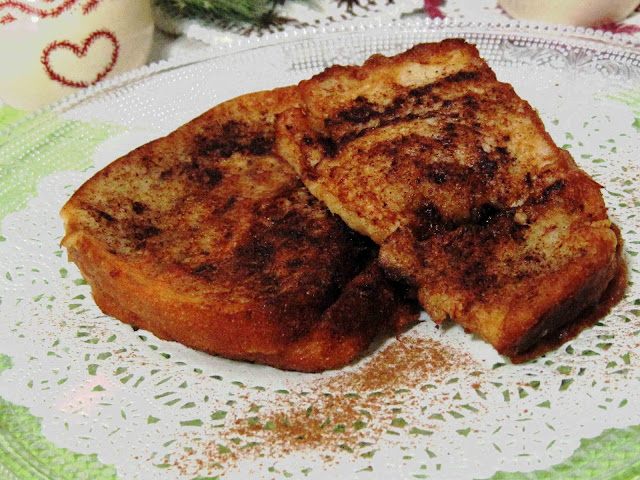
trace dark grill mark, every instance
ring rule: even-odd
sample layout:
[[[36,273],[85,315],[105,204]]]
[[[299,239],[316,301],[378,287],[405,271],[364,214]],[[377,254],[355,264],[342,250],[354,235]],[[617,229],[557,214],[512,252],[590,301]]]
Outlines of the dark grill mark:
[[[442,234],[456,227],[450,222],[445,221],[437,206],[431,203],[422,206],[416,211],[417,225],[414,231],[417,241],[424,241],[436,235]]]
[[[111,222],[115,219],[111,215],[103,211],[99,210],[97,212],[99,218],[102,219],[103,219],[109,222]]]
[[[423,86],[417,87],[409,91],[408,94],[409,97],[417,98],[421,98],[427,95],[437,84],[429,84]]]
[[[512,160],[511,156],[509,154],[508,150],[504,147],[497,147],[495,150],[500,162],[504,164],[511,162]]]
[[[231,120],[227,122],[222,126],[222,131],[225,136],[238,136],[242,134],[242,129],[247,127],[245,124],[239,121],[235,120]]]
[[[465,268],[463,277],[462,275],[463,284],[468,288],[472,288],[484,290],[489,289],[497,283],[497,276],[494,274],[489,274],[487,271],[487,267],[485,263],[480,261],[469,263]]]
[[[369,122],[372,118],[376,118],[380,116],[380,112],[376,110],[377,105],[368,101],[362,97],[359,97],[355,99],[356,105],[349,109],[339,112],[338,116],[340,119],[349,123],[360,124]],[[392,112],[392,107],[386,107]]]
[[[286,264],[288,268],[297,268],[303,265],[304,263],[304,261],[302,259],[298,258],[286,262],[288,263]]]
[[[215,154],[223,158],[229,158],[234,153],[242,149],[237,142],[230,140],[226,141],[218,139],[210,139],[201,135],[200,135],[195,138],[196,152],[196,156],[204,157],[208,157],[213,154]]]
[[[436,82],[411,89],[408,93],[409,97],[420,98],[425,96],[435,89],[443,86],[449,83],[460,83],[464,81],[474,80],[481,76],[482,72],[474,72],[462,71],[450,75]],[[443,103],[444,106],[448,106],[451,104],[451,100],[445,100]],[[440,97],[434,96],[433,101],[439,101]]]
[[[248,148],[249,153],[257,156],[266,155],[272,152],[273,147],[275,138],[257,137],[250,141]]]
[[[224,213],[230,210],[235,204],[237,200],[236,196],[234,195],[229,197],[225,203],[222,208],[222,213]]]
[[[490,204],[487,203],[475,208],[472,212],[471,216],[473,223],[486,227],[491,222],[499,215],[503,212],[500,209]]]
[[[532,187],[533,183],[530,172],[527,172],[526,176],[525,177],[525,184],[530,188]]]
[[[277,222],[275,223],[279,228],[274,232],[274,236],[280,239],[288,240],[293,241],[297,243],[303,241],[307,241],[314,244],[313,238],[306,229],[300,226],[293,225],[289,225],[285,222]]]
[[[528,225],[516,222],[515,217],[515,210],[510,208],[503,209],[487,203],[475,208],[472,212],[471,219],[472,223],[482,228],[483,232],[484,243],[498,239],[506,236],[510,237],[513,241],[520,242],[524,240],[524,232],[530,228]]]
[[[407,100],[406,97],[402,96],[401,97],[397,97],[393,100],[392,105],[386,107],[384,113],[386,115],[393,115],[405,105]],[[434,101],[436,101],[435,98]]]
[[[370,129],[366,128],[358,131],[351,131],[339,139],[337,143],[338,150],[342,147],[361,137],[367,133]]]
[[[238,267],[247,269],[251,272],[259,272],[272,261],[275,251],[273,244],[266,242],[261,239],[253,237],[248,244],[246,244],[239,247],[236,251],[236,255],[238,259]]]
[[[463,97],[463,105],[467,108],[471,110],[478,110],[479,108],[479,103],[478,98],[472,95],[468,94]],[[476,128],[480,128],[479,124]]]
[[[488,73],[485,71],[461,71],[448,76],[436,82],[414,88],[405,94],[397,96],[387,107],[370,102],[365,97],[357,97],[351,107],[339,112],[335,118],[325,118],[324,123],[327,128],[346,123],[357,125],[362,125],[377,120],[381,126],[404,119],[429,118],[437,114],[437,105],[441,104],[444,108],[452,105],[454,101],[450,99],[443,100],[438,94],[430,95],[434,89],[441,88],[453,83],[455,84],[467,81],[475,81]],[[477,96],[467,94],[459,100],[468,109],[474,110],[479,108],[479,103],[483,100]],[[426,105],[435,110],[419,114],[408,111],[413,107]],[[457,113],[451,113],[451,117],[458,117]],[[345,140],[339,140],[340,145]]]
[[[524,232],[530,228],[527,224],[520,224],[513,220],[509,229],[509,234],[512,239],[517,242],[522,242],[524,239]]]
[[[137,214],[141,214],[146,210],[146,206],[140,202],[134,201],[132,207],[133,211]]]
[[[200,168],[200,164],[197,158],[192,158],[190,163],[189,165],[184,167],[185,170],[193,170],[191,171],[197,170]]]
[[[339,149],[338,143],[330,137],[319,137],[318,142],[322,148],[325,155],[330,158],[334,158],[337,156]]]
[[[540,197],[533,202],[535,204],[543,204],[547,203],[552,195],[556,192],[562,191],[566,185],[564,180],[560,179],[544,189]]]
[[[191,273],[196,276],[202,277],[207,279],[211,279],[212,274],[214,274],[217,270],[217,266],[213,265],[209,263],[204,263],[192,269]]]
[[[489,179],[493,179],[498,169],[498,164],[494,161],[490,159],[486,152],[481,150],[481,160],[474,165],[478,172]]]
[[[266,136],[261,132],[252,132],[242,122],[229,122],[222,127],[222,135],[213,137],[209,137],[201,134],[195,137],[195,156],[203,157],[218,156],[225,159],[230,157],[236,153],[247,153],[258,156],[266,155],[272,152],[275,139],[273,136]]]
[[[135,240],[142,241],[160,234],[161,230],[154,226],[146,226],[134,225],[133,230],[133,237]]]
[[[439,164],[433,164],[432,166],[426,174],[426,177],[435,183],[435,184],[440,185],[444,184],[448,179],[450,173],[450,169],[445,165]]]
[[[210,186],[215,186],[220,183],[223,177],[222,173],[219,169],[215,168],[213,169],[205,169],[204,172],[207,178],[207,182],[206,183]]]
[[[475,80],[480,76],[481,72],[475,71],[461,71],[448,76],[442,81],[445,83],[459,83],[465,81]]]

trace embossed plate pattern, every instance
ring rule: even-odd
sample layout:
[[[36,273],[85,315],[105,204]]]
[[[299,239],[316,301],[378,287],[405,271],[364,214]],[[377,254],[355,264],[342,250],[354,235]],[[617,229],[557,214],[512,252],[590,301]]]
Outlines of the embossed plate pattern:
[[[638,52],[591,35],[565,36],[557,30],[407,21],[401,23],[271,37],[267,46],[256,42],[239,51],[220,51],[212,58],[183,65],[162,64],[119,79],[23,121],[0,133],[0,430],[0,474],[7,478],[119,478],[123,479],[288,478],[400,478],[459,479],[508,478],[547,478],[560,471],[563,478],[634,478],[640,457],[636,425],[640,425],[640,294],[638,284],[639,223],[640,67]],[[626,296],[605,319],[556,351],[524,365],[513,366],[484,344],[453,326],[438,330],[427,320],[396,339],[386,340],[355,366],[321,375],[294,374],[205,355],[131,328],[101,314],[93,302],[89,288],[58,246],[64,231],[57,212],[73,191],[99,168],[138,145],[167,133],[214,104],[242,93],[294,83],[335,63],[360,63],[373,53],[393,54],[418,43],[447,37],[463,37],[476,44],[497,73],[538,109],[551,134],[602,186],[613,219],[621,227],[630,274]]]

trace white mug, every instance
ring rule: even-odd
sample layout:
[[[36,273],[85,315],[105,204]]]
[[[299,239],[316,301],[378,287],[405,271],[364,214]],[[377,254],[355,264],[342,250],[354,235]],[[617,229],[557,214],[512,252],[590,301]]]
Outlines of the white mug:
[[[498,4],[513,18],[552,23],[588,27],[596,27],[620,21],[633,12],[640,4],[640,0],[498,0]]]
[[[59,99],[95,84],[102,80],[141,66],[147,61],[153,36],[153,17],[151,0],[0,0],[0,98],[13,107],[30,111],[38,109]]]

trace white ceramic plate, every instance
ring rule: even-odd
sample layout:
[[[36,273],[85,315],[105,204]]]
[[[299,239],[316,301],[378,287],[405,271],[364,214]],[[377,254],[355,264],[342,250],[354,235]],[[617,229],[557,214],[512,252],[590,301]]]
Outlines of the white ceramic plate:
[[[208,478],[406,478],[455,479],[506,478],[501,472],[521,472],[508,478],[542,478],[560,471],[563,478],[605,478],[616,473],[632,479],[640,454],[636,425],[640,424],[640,294],[638,285],[640,149],[640,64],[638,52],[607,43],[602,36],[562,36],[559,31],[410,21],[369,29],[362,27],[270,38],[268,46],[255,42],[251,47],[183,65],[165,64],[133,74],[51,108],[0,134],[0,259],[0,474],[7,478],[203,479]],[[219,102],[243,93],[295,83],[335,63],[358,64],[374,53],[394,54],[420,42],[437,40],[460,36],[476,44],[502,80],[512,83],[520,95],[534,104],[557,143],[568,148],[582,167],[601,183],[610,213],[622,231],[630,274],[628,293],[605,319],[556,351],[525,365],[511,365],[483,343],[453,327],[437,329],[427,320],[397,339],[386,341],[356,366],[320,375],[298,374],[212,357],[138,331],[102,315],[93,302],[88,287],[58,245],[64,231],[57,212],[74,190],[99,168],[138,145],[166,133]]]

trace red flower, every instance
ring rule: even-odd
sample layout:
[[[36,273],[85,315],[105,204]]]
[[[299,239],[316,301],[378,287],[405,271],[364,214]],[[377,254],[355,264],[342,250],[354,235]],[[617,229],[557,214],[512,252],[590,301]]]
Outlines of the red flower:
[[[619,23],[606,23],[608,24],[603,24],[597,27],[598,29],[610,32],[616,34],[620,33],[629,34],[633,34],[640,33],[640,26],[638,25]]]
[[[424,0],[424,4],[425,14],[432,18],[445,18],[445,14],[442,12],[441,8],[444,4],[445,0]]]

